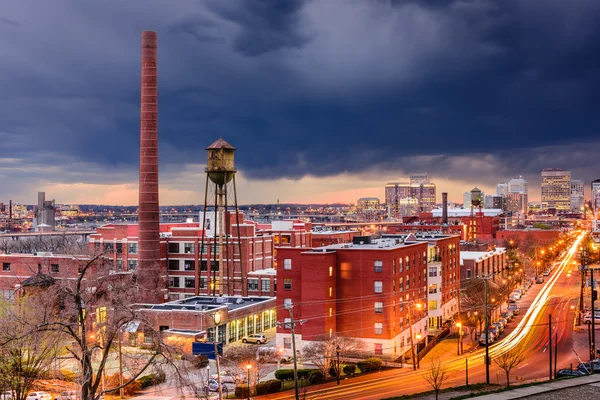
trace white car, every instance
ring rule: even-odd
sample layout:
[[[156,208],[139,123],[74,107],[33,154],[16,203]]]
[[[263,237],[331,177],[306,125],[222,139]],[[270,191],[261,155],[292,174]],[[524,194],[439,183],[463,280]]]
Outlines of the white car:
[[[242,338],[242,343],[250,343],[263,344],[267,342],[267,339],[265,335],[261,334],[254,334]]]
[[[231,373],[227,371],[221,371],[220,373],[221,379],[221,383],[233,383],[237,384],[243,382],[244,380],[243,378],[237,377],[235,376]],[[211,379],[216,380],[217,380],[218,376],[216,373],[210,376]]]
[[[26,398],[26,400],[52,400],[52,395],[46,392],[30,392]]]
[[[78,392],[74,391],[63,391],[65,392],[61,392],[61,394],[54,399],[56,400],[78,400]]]

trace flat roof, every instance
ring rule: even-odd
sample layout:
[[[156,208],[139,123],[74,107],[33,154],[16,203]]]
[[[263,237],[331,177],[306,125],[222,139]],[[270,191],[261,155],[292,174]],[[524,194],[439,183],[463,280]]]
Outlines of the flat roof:
[[[161,304],[145,304],[141,305],[143,309],[171,311],[173,310],[206,312],[215,310],[219,308],[226,307],[230,311],[245,307],[250,305],[264,303],[275,299],[275,297],[259,296],[248,296],[244,297],[240,296],[211,296],[203,295],[201,296],[194,296],[186,299],[173,301]]]

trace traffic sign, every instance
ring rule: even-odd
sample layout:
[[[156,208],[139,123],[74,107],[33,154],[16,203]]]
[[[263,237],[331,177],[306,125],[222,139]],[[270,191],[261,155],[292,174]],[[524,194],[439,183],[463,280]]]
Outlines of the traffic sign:
[[[586,281],[586,287],[590,287],[590,278],[587,278]],[[597,288],[597,281],[598,280],[594,279],[593,286],[594,290],[595,289]]]

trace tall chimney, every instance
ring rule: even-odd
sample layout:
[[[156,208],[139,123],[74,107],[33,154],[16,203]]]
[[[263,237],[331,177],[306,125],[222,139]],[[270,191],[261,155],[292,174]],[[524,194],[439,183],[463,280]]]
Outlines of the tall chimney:
[[[12,232],[13,226],[12,209],[13,210],[12,204],[12,200],[9,200],[9,226],[8,230],[11,232]]]
[[[448,223],[448,193],[444,192],[442,194],[442,221],[443,225]]]
[[[159,221],[158,164],[158,114],[157,81],[157,33],[153,31],[143,31],[142,36],[141,81],[140,144],[140,160],[138,226],[138,282],[143,292],[141,300],[147,302],[160,302],[159,291],[164,288],[160,285],[162,272],[160,262]]]

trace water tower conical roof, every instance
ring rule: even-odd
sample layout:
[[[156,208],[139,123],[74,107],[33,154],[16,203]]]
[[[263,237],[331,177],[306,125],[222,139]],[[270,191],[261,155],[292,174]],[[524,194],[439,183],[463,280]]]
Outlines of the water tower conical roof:
[[[219,137],[219,139],[205,149],[205,150],[218,149],[224,148],[233,150],[237,150],[235,148],[223,139]]]

